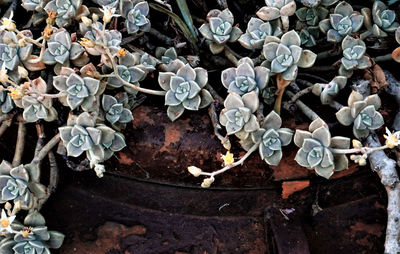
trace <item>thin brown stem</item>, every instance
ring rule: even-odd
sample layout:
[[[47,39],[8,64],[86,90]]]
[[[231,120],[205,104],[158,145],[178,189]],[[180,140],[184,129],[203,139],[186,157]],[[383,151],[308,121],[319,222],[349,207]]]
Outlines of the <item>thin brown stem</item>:
[[[285,88],[292,82],[284,79],[283,78],[281,74],[278,74],[276,78],[277,84],[277,90],[278,94],[276,100],[275,99],[274,111],[278,114],[280,115],[281,111],[282,98],[285,91]]]
[[[23,116],[19,116],[18,119],[18,131],[16,145],[13,159],[12,164],[13,167],[16,167],[20,165],[21,163],[22,156],[24,151],[25,143],[26,131],[25,120],[21,117]]]
[[[231,144],[229,138],[222,136],[219,132],[220,129],[222,128],[220,124],[219,125],[218,117],[216,111],[215,104],[213,103],[211,103],[209,107],[209,108],[208,112],[214,129],[214,133],[216,137],[220,140],[225,149],[230,150],[231,146]]]
[[[33,160],[32,162],[34,163],[38,163],[42,160],[43,160],[46,155],[52,150],[52,148],[58,144],[60,140],[60,134],[56,134],[41,150],[38,154]]]

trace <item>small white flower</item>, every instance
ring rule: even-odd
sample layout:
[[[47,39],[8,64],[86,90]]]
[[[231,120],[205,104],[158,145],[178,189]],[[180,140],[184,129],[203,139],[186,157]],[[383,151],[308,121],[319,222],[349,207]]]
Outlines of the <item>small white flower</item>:
[[[16,29],[16,26],[13,20],[12,21],[13,16],[13,12],[12,11],[9,18],[7,18],[3,17],[1,23],[0,30],[4,30],[13,31]]]
[[[0,71],[0,82],[5,83],[8,81],[8,77],[7,72],[5,65],[5,63],[4,61]]]
[[[399,131],[392,133],[390,131],[386,126],[386,135],[384,135],[384,137],[386,140],[386,142],[385,142],[388,147],[392,149],[400,145],[400,131]]]
[[[0,232],[6,232],[13,233],[13,231],[11,227],[11,225],[13,222],[16,216],[10,216],[9,218],[3,208],[1,212],[0,227]]]
[[[105,24],[109,23],[111,21],[112,17],[118,17],[122,15],[119,15],[115,14],[116,9],[114,6],[113,8],[109,6],[103,6],[103,9],[99,9],[103,12],[103,20]]]

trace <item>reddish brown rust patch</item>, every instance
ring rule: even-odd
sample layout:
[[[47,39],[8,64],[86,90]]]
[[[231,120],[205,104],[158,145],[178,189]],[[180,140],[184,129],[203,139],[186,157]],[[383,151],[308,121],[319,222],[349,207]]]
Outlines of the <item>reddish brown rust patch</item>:
[[[273,174],[274,180],[278,181],[281,180],[286,180],[303,178],[308,177],[311,173],[311,171],[306,168],[302,167],[299,165],[297,163],[294,159],[297,152],[297,149],[292,146],[291,147],[291,148],[286,149],[284,152],[285,154],[282,159],[278,166],[271,166],[269,167],[273,169]]]
[[[68,254],[77,253],[81,254],[106,253],[111,250],[120,250],[120,246],[121,240],[131,235],[138,235],[140,236],[146,234],[146,228],[140,225],[136,225],[132,227],[127,227],[121,224],[116,223],[112,222],[107,222],[98,228],[97,235],[97,240],[92,242],[82,241],[79,236],[75,236],[73,243],[66,245],[61,249],[60,254]]]
[[[282,197],[283,199],[287,199],[288,197],[294,193],[302,190],[306,188],[310,185],[310,181],[308,180],[303,180],[301,181],[288,181],[282,182]]]
[[[350,161],[349,164],[349,168],[341,171],[335,171],[335,172],[331,177],[330,179],[337,179],[342,177],[347,176],[352,174],[358,170],[358,165],[353,162]]]
[[[134,161],[130,158],[124,153],[123,152],[119,152],[119,163],[125,165],[131,165]]]

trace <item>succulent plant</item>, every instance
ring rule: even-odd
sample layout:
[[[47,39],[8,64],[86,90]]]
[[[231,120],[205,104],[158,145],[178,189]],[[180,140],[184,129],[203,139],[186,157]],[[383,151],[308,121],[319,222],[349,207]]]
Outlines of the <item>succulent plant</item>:
[[[266,60],[262,65],[265,66],[271,70],[272,74],[282,73],[283,79],[288,80],[293,80],[297,77],[298,67],[304,68],[308,68],[312,66],[316,59],[316,54],[309,50],[304,50],[300,47],[301,43],[299,35],[293,30],[292,30],[282,35],[280,39],[276,37],[266,37],[266,43],[264,44],[262,53]]]
[[[240,95],[242,95],[249,92],[254,91],[258,94],[261,90],[265,88],[268,82],[270,70],[268,68],[261,66],[254,67],[254,63],[248,56],[239,60],[236,68],[232,67],[225,70],[221,73],[221,79],[222,83],[228,90],[228,92],[234,92]]]
[[[45,51],[42,62],[49,65],[53,65],[57,63],[61,65],[67,65],[70,59],[75,64],[73,65],[82,66],[87,63],[89,59],[87,57],[84,53],[86,49],[77,42],[72,42],[70,34],[66,30],[62,30],[54,34],[53,34],[48,42],[48,47]],[[78,60],[83,57],[87,58],[87,61],[83,61],[81,64],[77,64],[82,62]]]
[[[252,132],[257,131],[260,127],[256,117],[253,113],[258,109],[259,105],[259,101],[257,93],[256,94],[254,91],[241,96],[235,93],[229,93],[227,97],[224,102],[225,108],[221,111],[220,116],[220,122],[226,129],[228,135],[234,134],[238,137],[243,140],[247,139]]]
[[[318,27],[309,27],[301,29],[301,30],[299,34],[301,41],[301,45],[303,45],[306,47],[312,47],[316,45],[317,43],[316,41],[319,37],[320,31]]]
[[[24,254],[50,254],[50,249],[56,249],[60,248],[64,240],[65,236],[59,232],[53,231],[49,231],[45,224],[45,220],[39,212],[35,211],[27,215],[24,221],[24,225],[20,224],[15,224],[13,229],[17,232],[12,240],[13,245],[12,249],[13,252],[7,252],[5,253]]]
[[[44,9],[45,3],[46,5],[48,1],[44,0],[22,0],[22,4],[21,4],[26,10],[31,11],[40,11],[43,7]]]
[[[346,36],[346,37],[342,42],[343,56],[341,60],[341,65],[339,70],[339,74],[343,76],[347,76],[347,77],[351,76],[354,69],[364,69],[370,67],[371,63],[368,57],[364,55],[366,50],[366,46],[364,42],[360,39],[356,39],[350,36]]]
[[[208,80],[208,75],[207,70],[199,67],[193,69],[189,64],[185,64],[178,59],[176,59],[170,63],[168,68],[169,72],[159,72],[158,82],[161,88],[167,91],[165,98],[165,105],[168,105],[167,115],[173,121],[182,115],[185,109],[192,110],[197,110],[208,106],[213,100],[211,94],[204,88]]]
[[[301,3],[305,6],[310,8],[314,7],[321,6],[327,7],[332,5],[339,1],[337,0],[301,0]]]
[[[87,153],[87,157],[90,161],[97,162],[102,162],[107,160],[112,157],[114,153],[122,150],[126,145],[124,136],[120,133],[104,125],[100,124],[95,128],[101,131],[101,137],[99,147],[93,149],[99,149],[101,152],[91,152],[91,150]]]
[[[0,46],[0,67],[4,64],[7,69],[11,71],[16,70],[21,61],[26,61],[30,56],[32,52],[33,46],[31,43],[26,43],[24,47],[20,47],[18,42],[19,40],[17,36],[14,32],[6,31],[1,31],[0,34],[1,41]],[[32,33],[29,31],[24,31],[24,34],[28,37],[32,37]]]
[[[297,153],[295,159],[298,164],[309,169],[315,169],[316,174],[329,179],[334,172],[348,168],[348,158],[343,154],[335,154],[334,149],[350,149],[350,139],[345,137],[337,136],[332,138],[328,126],[319,118],[310,123],[309,131],[297,130],[294,136],[294,143],[300,148]]]
[[[6,114],[10,112],[14,107],[14,105],[13,101],[11,97],[6,91],[2,90],[1,92],[0,90],[0,115],[2,114]]]
[[[298,21],[296,25],[297,27],[302,26],[318,26],[319,22],[324,19],[328,16],[329,12],[327,9],[322,6],[318,6],[311,8],[307,7],[303,7],[297,10],[295,13],[298,19]]]
[[[238,40],[239,43],[244,47],[251,50],[261,49],[264,43],[266,36],[274,36],[279,37],[282,33],[281,25],[278,21],[265,22],[260,19],[252,17],[248,23],[246,33],[242,34]]]
[[[282,157],[282,146],[286,146],[289,145],[293,136],[293,131],[287,128],[281,128],[282,121],[279,115],[275,111],[271,111],[265,118],[262,124],[261,123],[261,128],[251,134],[252,141],[255,143],[260,143],[259,148],[259,152],[262,159],[267,163],[274,166],[278,165]]]
[[[187,62],[187,60],[183,57],[178,55],[174,47],[171,47],[167,49],[163,47],[157,47],[155,52],[155,56],[159,59],[160,59],[162,63],[167,64],[168,64],[174,60],[177,59],[181,60],[182,62],[186,64]]]
[[[49,122],[58,119],[58,114],[55,108],[53,107],[52,98],[40,96],[38,95],[42,94],[46,94],[48,90],[48,87],[45,81],[40,77],[31,82],[28,87],[27,94],[21,98],[13,100],[18,107],[24,109],[23,113],[23,117],[25,121],[30,122],[35,122],[41,119]]]
[[[130,110],[124,107],[124,102],[122,101],[118,101],[119,98],[124,98],[124,97],[118,97],[116,98],[112,96],[108,95],[103,95],[102,100],[102,105],[105,112],[105,116],[107,120],[108,121],[112,124],[114,125],[118,123],[125,124],[133,120],[133,118],[132,114]]]
[[[56,19],[56,23],[58,27],[63,27],[69,25],[74,18],[78,20],[79,20],[81,15],[89,14],[89,13],[88,9],[84,6],[82,6],[82,0],[50,0],[52,1],[48,2],[44,9],[45,9],[47,13],[49,10],[55,13],[57,13]]]
[[[313,87],[312,91],[315,95],[320,96],[321,102],[321,103],[325,105],[331,103],[334,98],[338,95],[339,91],[345,87],[347,82],[347,77],[341,76],[336,76],[332,81],[327,84],[320,83],[316,83]]]
[[[80,33],[85,36],[83,37],[96,45],[92,46],[84,46],[86,50],[90,55],[94,55],[96,56],[101,55],[106,53],[103,46],[105,44],[111,51],[119,51],[122,38],[121,33],[117,30],[112,30],[104,29],[104,36],[98,31],[103,31],[103,24],[98,21],[87,27],[82,21],[79,25]],[[104,37],[106,38],[106,42],[104,43]]]
[[[211,41],[210,45],[210,49],[213,54],[217,54],[223,51],[225,43],[229,42],[233,42],[237,41],[242,34],[242,32],[239,27],[234,26],[234,17],[229,9],[225,9],[222,11],[215,9],[209,12],[207,16],[208,23],[203,24],[199,29],[200,33],[207,39]]]
[[[125,25],[129,34],[135,34],[140,31],[147,32],[150,30],[151,26],[150,20],[147,18],[149,11],[149,6],[146,1],[130,0],[121,0],[120,5],[120,11],[121,15],[125,18]]]
[[[283,30],[287,30],[289,26],[289,19],[288,17],[293,15],[295,13],[296,9],[296,4],[294,0],[265,0],[266,6],[262,7],[261,9],[257,11],[256,15],[263,20],[269,21],[281,18],[282,22]]]
[[[275,96],[276,91],[276,87],[272,86],[267,86],[267,87],[263,89],[261,95],[265,104],[269,105],[273,105],[274,104],[276,95]]]
[[[45,98],[47,99],[40,100],[31,96],[24,96],[22,99],[22,105],[24,109],[23,116],[24,120],[27,122],[35,122],[39,120],[40,119],[42,119],[49,122],[58,119],[58,115],[56,110],[55,109],[52,105],[52,100],[49,98]]]
[[[102,93],[102,89],[100,87],[100,81],[96,79],[89,77],[83,77],[83,78],[76,74],[74,70],[70,68],[64,67],[61,70],[60,75],[54,77],[53,82],[54,86],[63,96],[58,99],[64,104],[62,105],[69,106],[73,110],[80,106],[86,111],[92,111],[96,109],[96,96]]]
[[[399,27],[399,23],[395,21],[396,17],[395,11],[389,10],[385,4],[381,1],[375,1],[372,8],[372,13],[369,8],[363,8],[361,11],[364,17],[364,21],[365,25],[370,32],[372,36],[377,37],[388,37],[387,32],[393,32]],[[372,15],[372,20],[370,19]]]
[[[353,91],[350,95],[348,99],[348,106],[341,109],[336,113],[336,117],[341,124],[348,126],[354,123],[353,128],[353,134],[357,139],[361,139],[366,138],[371,130],[375,130],[381,127],[384,123],[382,115],[377,111],[381,105],[381,100],[377,94],[371,95],[364,99],[360,93]]]
[[[139,86],[140,86],[139,81],[143,80],[146,77],[146,73],[140,68],[136,66],[132,66],[128,67],[124,65],[117,65],[116,67],[118,75],[125,81],[134,85]],[[137,91],[127,87],[123,85],[123,82],[116,77],[109,77],[107,81],[107,85],[112,88],[118,88],[123,86],[126,91],[135,95],[137,94]]]
[[[0,187],[1,191],[0,196],[0,203],[4,203],[8,201],[12,201],[16,202],[20,200],[22,209],[30,209],[33,203],[33,198],[32,193],[29,188],[29,184],[30,178],[29,174],[27,170],[23,165],[19,165],[18,167],[14,167],[4,159],[0,165]]]
[[[358,12],[354,11],[352,7],[348,2],[342,1],[336,6],[333,14],[330,14],[330,18],[322,20],[319,24],[319,26],[322,32],[327,33],[327,40],[331,42],[338,42],[342,41],[345,36],[359,31],[363,24],[364,17]]]
[[[68,156],[76,157],[80,156],[84,151],[89,160],[96,163],[102,162],[112,156],[113,152],[121,150],[126,145],[122,134],[116,132],[112,129],[102,124],[96,125],[94,117],[87,112],[82,113],[74,119],[70,121],[68,126],[61,127],[59,128],[60,136],[64,146],[66,147]]]

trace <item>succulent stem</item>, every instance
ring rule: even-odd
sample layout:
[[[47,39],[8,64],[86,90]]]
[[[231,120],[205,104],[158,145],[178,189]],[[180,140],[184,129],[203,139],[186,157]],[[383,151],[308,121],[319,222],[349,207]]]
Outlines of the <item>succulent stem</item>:
[[[211,173],[205,172],[201,172],[200,175],[203,175],[208,176],[211,178],[212,178],[217,175],[225,172],[226,171],[239,165],[242,165],[247,158],[255,151],[258,149],[260,142],[258,142],[253,145],[241,159],[233,163],[228,165],[221,169],[213,172]]]
[[[224,53],[228,60],[232,62],[236,67],[238,63],[238,61],[237,57],[236,57],[231,49],[225,45],[224,52]]]
[[[281,110],[282,98],[285,91],[285,88],[289,85],[291,81],[286,80],[282,78],[282,74],[278,74],[276,78],[277,84],[277,93],[278,93],[277,97],[275,101],[274,110],[276,113],[280,115]]]
[[[25,145],[25,140],[26,132],[25,121],[22,116],[18,116],[18,132],[15,150],[14,157],[12,162],[12,166],[15,167],[19,166],[21,163],[21,161]]]
[[[312,121],[317,120],[315,119],[319,118],[318,114],[317,114],[301,101],[297,99],[295,103],[298,108]],[[290,92],[291,91],[286,91],[286,94],[290,97],[294,96],[294,93]]]

